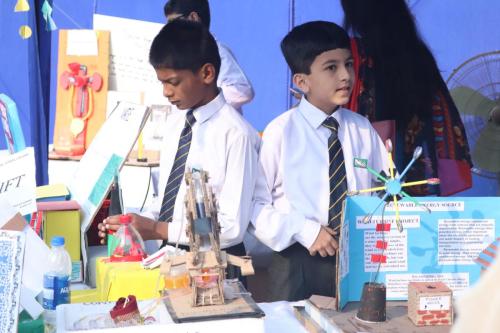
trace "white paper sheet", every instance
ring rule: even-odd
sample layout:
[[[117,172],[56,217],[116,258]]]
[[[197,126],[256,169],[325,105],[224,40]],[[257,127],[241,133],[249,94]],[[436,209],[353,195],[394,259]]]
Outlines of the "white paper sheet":
[[[403,299],[407,298],[408,288],[408,282],[437,282],[439,281],[445,283],[453,292],[453,296],[469,287],[469,273],[436,273],[434,274],[430,273],[428,274],[387,274],[386,276],[387,298]]]
[[[465,207],[464,201],[455,201],[452,200],[448,201],[439,201],[441,202],[433,201],[420,201],[420,204],[428,208],[432,211],[464,211]],[[422,211],[422,208],[414,203],[409,201],[405,202],[400,200],[398,203],[399,211]],[[395,207],[393,202],[389,202],[386,207],[386,211],[395,211]]]
[[[98,56],[98,42],[96,33],[94,30],[78,29],[79,30],[74,29],[72,30],[68,30],[67,37],[67,45],[66,54],[69,56]]]
[[[36,293],[30,289],[23,286],[21,289],[20,298],[20,302],[19,313],[24,309],[33,318],[38,318],[42,314],[44,310],[42,305],[36,300],[38,293]]]
[[[28,215],[36,210],[36,196],[35,161],[33,148],[29,147],[15,154],[0,157],[0,198],[5,198],[9,204],[23,215]]]
[[[18,211],[12,207],[7,200],[8,199],[4,196],[0,196],[0,228],[2,228],[4,224],[5,224],[11,219],[15,216],[14,215],[18,213]]]
[[[408,271],[408,259],[407,250],[408,246],[407,229],[400,233],[397,229],[391,229],[391,232],[384,232],[384,239],[387,243],[387,248],[383,253],[387,258],[386,263],[382,263],[380,267],[380,271]],[[379,264],[371,261],[371,254],[381,254],[381,250],[376,248],[376,243],[378,240],[382,240],[382,233],[380,232],[369,230],[364,231],[364,268],[365,272],[376,272]]]
[[[475,265],[474,260],[480,253],[484,249],[495,240],[495,219],[438,219],[438,265]]]
[[[356,216],[356,229],[375,229],[376,225],[384,223],[388,224],[392,224],[392,227],[396,227],[396,215],[385,215],[382,221],[382,216],[373,215],[369,221],[365,221],[365,215],[361,216]],[[412,228],[420,228],[420,215],[400,215],[399,221],[403,224],[403,229]]]
[[[109,89],[112,90],[136,92],[141,91],[147,94],[155,94],[162,97],[162,87],[153,68],[149,63],[149,52],[152,41],[164,25],[159,23],[148,22],[104,15],[94,14],[93,27],[97,30],[106,30],[111,32],[110,62],[109,83]]]
[[[23,285],[33,291],[36,296],[43,290],[43,275],[46,269],[46,265],[50,249],[40,237],[34,232],[30,226],[26,226],[24,230],[26,241],[26,247],[24,264]]]

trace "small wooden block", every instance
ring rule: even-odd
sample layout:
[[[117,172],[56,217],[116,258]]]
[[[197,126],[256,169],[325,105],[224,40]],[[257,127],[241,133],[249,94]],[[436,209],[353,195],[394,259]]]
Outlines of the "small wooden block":
[[[312,295],[309,299],[309,301],[319,309],[333,310],[337,310],[336,302],[336,298],[318,295]]]
[[[228,254],[227,255],[227,260],[229,264],[240,267],[242,276],[254,275],[255,274],[254,269],[252,263],[252,259],[249,257],[241,257]]]
[[[453,321],[452,291],[443,282],[410,282],[408,286],[408,318],[417,326],[430,326],[451,325]]]
[[[197,254],[199,254],[199,260],[197,265],[192,265],[193,256],[194,256],[193,252],[187,252],[185,256],[187,268],[189,271],[194,270],[199,270],[203,268],[217,267],[221,267],[225,268],[227,265],[227,255],[225,251],[220,251],[221,261],[223,262],[219,265],[217,261],[216,256],[214,251],[201,251]]]

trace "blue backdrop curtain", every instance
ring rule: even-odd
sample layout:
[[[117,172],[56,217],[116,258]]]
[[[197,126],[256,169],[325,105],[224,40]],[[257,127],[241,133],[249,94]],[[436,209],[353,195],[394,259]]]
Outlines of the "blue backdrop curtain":
[[[210,0],[212,15],[211,29],[220,41],[229,46],[252,83],[256,93],[254,100],[244,107],[245,117],[259,130],[263,130],[269,121],[287,109],[294,100],[290,100],[288,69],[279,49],[279,43],[290,27],[312,20],[326,20],[342,23],[343,14],[339,0],[248,0],[244,1],[226,0]],[[38,16],[42,0],[28,0],[32,9],[28,12],[14,13],[15,0],[1,0],[0,5],[0,92],[7,94],[17,103],[27,143],[37,147],[37,179],[40,185],[47,181],[46,140],[46,125],[49,120],[47,115],[46,88],[51,81],[46,72],[49,68],[46,61],[51,60],[52,75],[51,132],[54,123],[57,70],[57,31],[53,32],[51,41],[49,32],[45,31],[44,20]],[[417,20],[420,32],[434,53],[445,78],[458,66],[467,59],[478,54],[499,48],[498,14],[500,7],[500,0],[476,0],[472,6],[469,0],[429,0],[412,2],[412,10]],[[165,23],[162,8],[166,0],[49,0],[54,9],[54,20],[60,29],[92,28],[92,17],[94,13]],[[18,32],[21,25],[30,25],[33,30],[32,38],[22,40]],[[4,137],[0,135],[0,149],[6,149]],[[470,20],[476,29],[462,23]],[[46,50],[52,47],[52,60]],[[478,188],[485,189],[482,183]],[[50,133],[49,142],[53,139]]]
[[[32,145],[34,146],[36,161],[36,177],[38,185],[48,184],[48,145],[49,141],[48,134],[50,114],[50,87],[51,45],[51,33],[48,28],[47,23],[44,19],[41,10],[44,0],[35,0],[35,8],[33,18],[33,25],[36,29],[36,37],[32,46],[30,53],[35,55],[35,59],[30,65],[30,73],[33,73],[33,82],[34,86],[30,95],[32,108],[30,109],[31,121],[31,129]]]
[[[0,2],[0,92],[7,95],[16,102],[27,146],[33,146],[35,151],[37,185],[43,185],[48,183],[48,137],[50,85],[50,60],[51,32],[46,30],[45,21],[41,13],[42,0],[34,0],[28,1],[30,10],[21,12],[14,12],[16,0],[10,0]],[[21,26],[27,26],[33,31],[29,38],[23,39],[19,33]],[[0,149],[7,149],[3,135],[0,139]]]

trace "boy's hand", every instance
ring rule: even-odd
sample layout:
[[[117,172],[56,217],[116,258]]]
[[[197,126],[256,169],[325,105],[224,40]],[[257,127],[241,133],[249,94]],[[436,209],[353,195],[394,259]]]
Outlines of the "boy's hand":
[[[98,225],[98,235],[100,239],[100,244],[105,244],[106,242],[106,238],[108,231],[109,230],[114,232],[118,229],[120,225],[119,220],[120,215],[113,215],[115,216],[110,216],[105,219],[100,223]]]
[[[138,232],[144,240],[157,239],[167,239],[168,231],[167,233],[168,223],[158,223],[158,222],[142,216],[135,214],[130,214],[132,222],[131,224]],[[105,244],[105,238],[109,230],[116,232],[120,226],[119,218],[120,220],[120,215],[115,215],[107,218],[103,220],[103,222],[98,224],[98,234],[101,239],[101,244]]]
[[[333,237],[338,234],[329,227],[322,226],[318,235],[315,241],[309,249],[310,255],[313,256],[319,253],[322,257],[333,256],[336,252],[338,248],[338,241]]]

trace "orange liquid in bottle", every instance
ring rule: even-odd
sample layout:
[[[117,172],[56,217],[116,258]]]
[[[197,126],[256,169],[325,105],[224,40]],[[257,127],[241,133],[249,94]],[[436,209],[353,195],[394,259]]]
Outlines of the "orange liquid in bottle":
[[[168,276],[164,277],[165,289],[171,289],[188,288],[189,286],[189,275],[186,271],[186,273],[180,275],[174,276]]]

